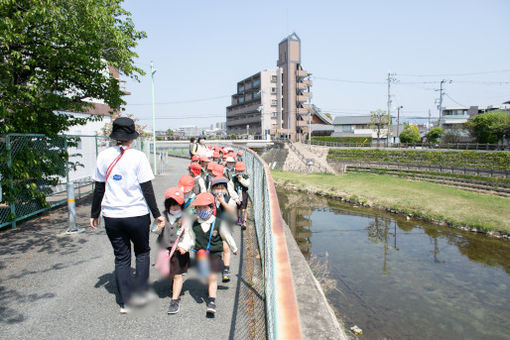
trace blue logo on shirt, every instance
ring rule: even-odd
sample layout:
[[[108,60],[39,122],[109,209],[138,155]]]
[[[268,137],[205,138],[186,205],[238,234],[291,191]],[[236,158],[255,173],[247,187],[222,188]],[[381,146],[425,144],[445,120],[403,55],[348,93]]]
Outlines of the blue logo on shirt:
[[[113,177],[113,181],[114,180],[118,181],[122,179],[122,176],[120,174],[117,174],[113,175],[112,179]]]

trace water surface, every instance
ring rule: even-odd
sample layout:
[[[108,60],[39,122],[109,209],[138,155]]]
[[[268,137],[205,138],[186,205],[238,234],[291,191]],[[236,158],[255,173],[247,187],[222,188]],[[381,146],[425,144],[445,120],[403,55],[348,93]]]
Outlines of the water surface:
[[[363,339],[510,339],[510,242],[492,239],[480,235],[399,217],[372,209],[358,208],[337,201],[308,196],[303,194],[279,191],[278,195],[283,217],[291,229],[305,258],[322,264],[327,263],[329,283],[325,293],[330,303],[348,326],[355,324],[364,330]]]

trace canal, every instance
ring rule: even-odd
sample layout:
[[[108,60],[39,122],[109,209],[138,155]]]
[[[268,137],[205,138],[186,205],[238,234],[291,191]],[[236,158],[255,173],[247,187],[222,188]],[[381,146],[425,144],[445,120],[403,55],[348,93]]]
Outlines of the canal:
[[[329,302],[348,328],[355,324],[363,330],[363,339],[510,339],[510,242],[488,238],[480,235],[413,220],[371,209],[357,207],[337,201],[298,193],[279,190],[278,195],[283,218],[289,226],[301,250],[322,283]]]

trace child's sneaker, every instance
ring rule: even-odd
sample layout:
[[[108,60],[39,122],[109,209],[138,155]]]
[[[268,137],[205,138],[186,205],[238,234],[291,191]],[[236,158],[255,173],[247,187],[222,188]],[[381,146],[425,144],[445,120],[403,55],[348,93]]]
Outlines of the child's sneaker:
[[[247,226],[246,228],[246,222],[244,219],[241,224],[241,228],[242,230],[246,230]]]
[[[242,221],[243,222],[240,216],[237,221],[237,225],[242,225]]]
[[[229,269],[227,268],[225,268],[223,272],[223,276],[222,281],[225,282],[229,282],[230,280],[230,278],[231,274]]]
[[[169,306],[168,310],[168,314],[175,314],[179,312],[179,305],[180,299],[174,300],[172,299]]]
[[[207,306],[207,313],[215,314],[216,313],[216,309],[215,298],[208,298],[206,306]]]

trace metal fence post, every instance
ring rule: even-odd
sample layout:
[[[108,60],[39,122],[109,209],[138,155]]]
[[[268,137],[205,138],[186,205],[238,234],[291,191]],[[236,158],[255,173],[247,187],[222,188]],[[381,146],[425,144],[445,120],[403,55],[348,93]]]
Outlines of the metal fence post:
[[[68,233],[78,233],[83,231],[83,229],[82,228],[78,228],[76,224],[76,212],[75,199],[74,186],[74,182],[69,182],[68,180],[67,185],[67,202],[68,206],[69,228],[67,232]]]
[[[12,155],[11,146],[10,135],[6,135],[6,148],[8,152],[8,165],[7,163],[9,170],[9,179],[11,191],[11,195],[13,195],[14,189],[14,187],[12,175]],[[10,205],[11,216],[14,220],[10,223],[12,228],[16,228],[16,217],[15,200],[11,198]]]

